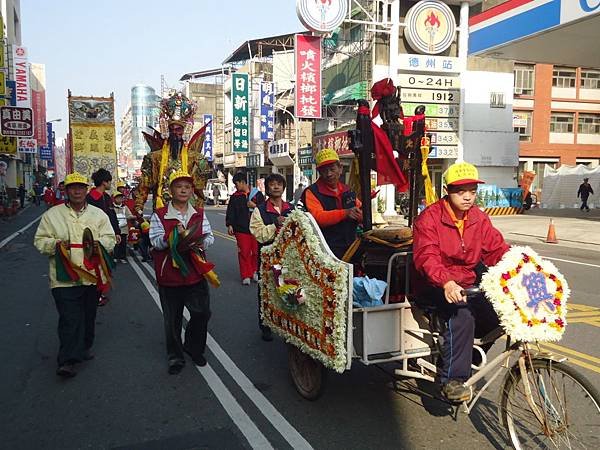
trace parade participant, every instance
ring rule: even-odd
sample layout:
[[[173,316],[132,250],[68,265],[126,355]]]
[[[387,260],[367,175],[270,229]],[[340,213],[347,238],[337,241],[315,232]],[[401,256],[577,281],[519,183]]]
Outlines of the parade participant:
[[[63,204],[67,201],[65,187],[64,181],[60,181],[58,185],[55,195],[54,201],[54,205],[58,205]]]
[[[256,240],[250,232],[249,225],[250,221],[251,209],[264,202],[264,196],[259,190],[254,188],[252,198],[245,174],[240,172],[233,175],[233,182],[236,188],[236,192],[230,197],[227,208],[225,222],[229,235],[235,236],[237,243],[240,274],[243,285],[251,285],[251,279],[258,281],[257,269],[258,255],[258,245]]]
[[[76,375],[75,364],[95,357],[91,351],[95,335],[95,321],[98,296],[98,289],[105,289],[110,279],[107,270],[106,251],[111,251],[115,244],[115,235],[108,218],[103,211],[86,203],[86,195],[88,187],[87,178],[77,172],[66,176],[65,184],[69,199],[67,203],[51,208],[43,215],[34,239],[34,245],[43,254],[49,256],[49,277],[51,290],[59,316],[58,331],[60,345],[57,359],[58,365],[57,374],[64,377],[72,377]],[[94,243],[84,241],[90,230]],[[84,246],[92,244],[93,248],[90,255]]]
[[[467,401],[471,396],[471,389],[462,383],[470,377],[473,354],[472,349],[475,336],[482,337],[498,326],[498,318],[491,305],[482,294],[467,301],[461,290],[479,283],[478,278],[488,266],[497,264],[509,247],[498,230],[493,227],[488,216],[475,205],[478,184],[482,183],[475,166],[465,162],[451,164],[443,176],[447,195],[427,208],[415,219],[413,231],[414,265],[418,273],[416,283],[417,303],[434,306],[445,323],[443,334],[441,379],[444,393],[450,401]]]
[[[134,213],[141,219],[144,206],[149,194],[153,194],[154,209],[165,206],[171,198],[168,183],[169,176],[175,171],[183,170],[189,173],[193,180],[193,187],[195,196],[192,200],[194,207],[201,207],[205,204],[203,190],[211,171],[208,162],[203,155],[202,146],[206,124],[190,138],[192,130],[195,105],[179,92],[170,97],[162,100],[160,114],[160,132],[155,130],[153,135],[143,133],[152,151],[144,157],[141,167],[142,176],[136,192]]]
[[[55,192],[50,183],[48,183],[45,187],[43,193],[43,199],[45,203],[47,208],[51,208],[54,204],[55,198]]]
[[[267,201],[259,205],[252,213],[249,226],[250,231],[259,243],[260,247],[267,245],[273,242],[278,231],[281,227],[285,218],[293,209],[291,205],[283,200],[282,196],[286,186],[285,178],[279,174],[270,174],[265,181],[266,192],[268,197]],[[260,308],[260,286],[258,292],[258,313],[259,327],[262,333],[262,339],[266,341],[273,341],[271,329],[263,324]],[[258,252],[260,260],[260,248]]]
[[[587,212],[591,211],[587,203],[590,193],[592,196],[594,193],[592,188],[588,181],[589,181],[589,178],[584,178],[582,183],[579,187],[577,194],[578,199],[580,196],[582,203],[580,209],[582,212],[585,208]]]
[[[116,187],[117,191],[123,195],[123,204],[127,206],[131,212],[135,211],[135,201],[132,197],[132,191],[128,189],[128,186],[122,181],[118,181]]]
[[[157,209],[151,218],[149,235],[153,248],[154,264],[163,314],[169,374],[178,374],[185,365],[183,351],[187,353],[198,366],[207,365],[204,355],[207,336],[207,325],[211,314],[208,283],[211,279],[213,265],[203,259],[204,250],[214,242],[214,237],[208,220],[202,208],[195,208],[190,204],[193,194],[193,178],[186,172],[180,170],[172,173],[169,179],[169,192],[172,198],[166,206]],[[191,317],[185,331],[185,343],[181,339],[181,331],[184,305],[188,310]]]
[[[342,167],[337,152],[327,148],[319,151],[315,158],[319,179],[304,191],[302,201],[307,211],[311,213],[320,227],[327,243],[334,254],[341,259],[348,248],[354,241],[356,237],[356,229],[358,224],[362,219],[361,203],[356,198],[356,194],[346,185],[339,181],[342,171]]]
[[[101,168],[92,174],[92,179],[95,187],[91,189],[87,195],[86,200],[88,204],[95,206],[101,209],[108,217],[115,234],[117,246],[119,245],[121,240],[121,232],[113,206],[111,197],[107,191],[111,190],[112,176],[109,171],[103,168]],[[99,306],[105,306],[110,300],[108,296],[104,294],[101,294],[98,301]]]
[[[115,212],[120,230],[121,239],[114,251],[115,260],[126,263],[127,239],[129,231],[128,221],[135,219],[135,217],[130,210],[124,203],[124,195],[120,192],[116,192],[113,196],[113,208]]]

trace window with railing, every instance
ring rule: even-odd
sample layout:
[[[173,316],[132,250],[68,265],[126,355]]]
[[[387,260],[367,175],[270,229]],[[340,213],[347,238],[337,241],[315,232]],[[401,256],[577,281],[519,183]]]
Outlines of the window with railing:
[[[550,121],[550,132],[555,133],[573,133],[574,127],[574,113],[552,113]]]
[[[534,89],[534,84],[535,66],[531,64],[515,64],[514,73],[515,78],[514,85],[514,94],[519,95],[533,95]]]
[[[580,87],[586,89],[600,89],[600,71],[596,70],[582,69],[580,83]]]
[[[515,111],[513,114],[513,126],[514,132],[519,133],[519,141],[531,141],[532,119],[532,111]]]
[[[600,134],[600,114],[584,114],[580,113],[578,119],[578,133],[583,134]]]
[[[553,77],[552,86],[559,88],[574,88],[576,84],[576,68],[560,67],[554,67],[553,73]]]

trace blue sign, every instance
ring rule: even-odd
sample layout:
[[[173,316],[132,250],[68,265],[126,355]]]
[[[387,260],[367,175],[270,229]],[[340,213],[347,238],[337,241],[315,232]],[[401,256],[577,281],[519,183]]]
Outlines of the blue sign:
[[[213,114],[203,114],[203,124],[206,125],[205,134],[205,139],[203,145],[203,154],[209,161],[213,161],[213,143],[214,145],[213,136]]]
[[[268,141],[274,140],[274,82],[261,82],[260,89],[260,139]]]
[[[53,128],[51,122],[47,122],[47,146],[40,146],[40,160],[53,161],[53,142],[54,144],[53,135]]]
[[[6,96],[6,97],[9,101],[10,106],[16,106],[16,81],[12,80],[7,80],[6,82],[7,94],[10,94],[10,97]]]

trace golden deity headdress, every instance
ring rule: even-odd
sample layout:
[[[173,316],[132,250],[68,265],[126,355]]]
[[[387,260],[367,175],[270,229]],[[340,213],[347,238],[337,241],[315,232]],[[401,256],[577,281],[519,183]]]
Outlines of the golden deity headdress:
[[[167,138],[169,133],[169,126],[174,124],[181,125],[184,129],[183,141],[188,141],[192,131],[193,123],[193,117],[196,110],[196,105],[181,93],[177,92],[162,100],[160,104],[160,116],[159,121],[160,131],[163,138]]]

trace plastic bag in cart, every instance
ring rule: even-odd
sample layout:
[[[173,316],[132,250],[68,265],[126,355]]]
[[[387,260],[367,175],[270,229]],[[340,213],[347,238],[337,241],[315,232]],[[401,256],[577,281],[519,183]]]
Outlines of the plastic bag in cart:
[[[358,307],[369,307],[383,305],[382,298],[387,287],[387,283],[377,279],[372,279],[367,276],[362,277],[353,277],[353,304]]]

